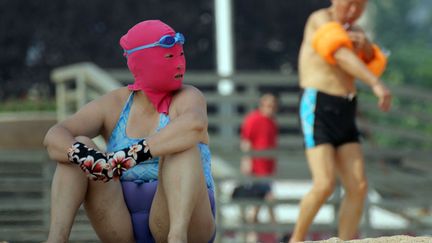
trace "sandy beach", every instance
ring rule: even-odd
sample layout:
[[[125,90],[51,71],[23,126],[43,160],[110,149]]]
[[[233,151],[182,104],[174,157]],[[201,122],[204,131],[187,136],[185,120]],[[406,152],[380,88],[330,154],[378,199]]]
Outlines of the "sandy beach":
[[[327,240],[319,241],[305,241],[306,243],[308,242],[333,243],[432,243],[432,237],[416,237],[400,235],[395,236],[382,237],[374,238],[370,238],[354,240],[344,241],[338,238],[331,238]]]

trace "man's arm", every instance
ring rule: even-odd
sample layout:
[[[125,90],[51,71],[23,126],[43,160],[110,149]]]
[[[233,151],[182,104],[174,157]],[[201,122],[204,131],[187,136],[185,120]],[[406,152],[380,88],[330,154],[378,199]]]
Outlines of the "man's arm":
[[[240,166],[240,170],[244,175],[248,175],[251,174],[252,168],[252,161],[250,156],[248,155],[243,155],[241,158]],[[240,148],[242,152],[250,152],[251,150],[251,144],[249,140],[242,138],[240,142]]]
[[[335,52],[334,56],[337,63],[340,68],[349,74],[361,80],[365,83],[370,86],[370,87],[374,93],[378,98],[378,104],[379,108],[383,111],[389,111],[391,104],[391,94],[389,90],[385,86],[382,81],[371,72],[363,62],[363,61],[358,58],[353,51],[347,48],[342,47]]]
[[[350,38],[353,43],[354,49],[354,50],[358,56],[359,54],[363,61],[367,63],[373,60],[374,56],[374,54],[373,43],[367,38],[366,34],[361,28],[357,26],[353,26],[347,30],[347,32]]]
[[[372,47],[366,38],[363,32],[359,28],[354,26],[351,31],[346,31],[343,26],[339,23],[331,20],[329,14],[325,11],[320,10],[311,15],[310,20],[314,30],[313,44],[314,49],[328,62],[333,65],[335,64],[340,66],[345,71],[354,77],[359,78],[371,87],[379,82],[379,78],[374,75],[363,62],[362,60],[358,58],[353,49],[360,48],[365,51],[367,51],[367,57],[371,58]],[[355,39],[354,41],[350,39],[350,37]]]
[[[352,76],[357,78],[361,80],[369,86],[372,87],[380,83],[380,79],[373,74],[367,67],[361,59],[359,59],[357,55],[351,50],[347,48],[341,48],[335,52],[334,56],[338,66],[342,68],[346,72]]]
[[[327,51],[327,60],[322,52],[321,54],[329,63],[338,65],[340,68],[352,76],[357,78],[369,85],[374,93],[378,98],[378,105],[381,110],[386,111],[390,110],[391,100],[391,96],[390,91],[386,88],[382,82],[366,65],[353,51],[353,42],[349,39],[349,35],[340,27],[332,29],[334,35],[328,33],[330,32],[323,32],[324,36],[315,36],[315,40],[318,40],[318,45],[314,48],[320,47]],[[324,11],[316,11],[311,17],[312,25],[316,31],[323,28],[322,27],[327,25],[332,22],[328,14]],[[334,47],[329,50],[335,49],[330,52],[323,45],[333,39],[341,44],[332,46]],[[323,42],[320,38],[326,38],[327,42]],[[338,27],[336,24],[334,27]],[[365,45],[363,48],[367,48]]]
[[[252,149],[252,144],[251,140],[253,136],[254,126],[254,121],[253,116],[250,114],[245,117],[241,126],[240,143],[240,150],[244,153],[250,152]],[[245,175],[250,175],[252,171],[252,159],[250,155],[246,154],[245,154],[241,157],[240,168],[241,172]]]
[[[175,118],[171,120],[169,124],[159,132],[151,136],[147,140],[147,144],[153,156],[159,156],[183,151],[201,142],[207,142],[207,130],[208,122],[205,98],[199,90],[191,86],[184,86],[180,92],[175,95],[172,105],[175,105],[174,110],[176,114]]]

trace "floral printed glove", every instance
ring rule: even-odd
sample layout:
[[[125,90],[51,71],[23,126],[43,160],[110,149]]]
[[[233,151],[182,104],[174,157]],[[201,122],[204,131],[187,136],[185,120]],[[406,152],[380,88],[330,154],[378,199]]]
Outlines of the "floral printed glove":
[[[153,157],[146,143],[145,138],[139,142],[121,150],[106,154],[92,148],[88,148],[85,144],[78,142],[74,143],[72,147],[68,149],[68,158],[70,162],[79,165],[82,170],[88,175],[88,177],[94,180],[101,180],[106,182],[114,178],[119,178],[127,170],[139,163],[150,159]]]
[[[137,143],[130,146],[130,147],[111,153],[107,154],[108,159],[108,163],[112,169],[113,175],[115,177],[120,177],[124,172],[137,164],[148,160],[154,158],[151,154],[145,139],[143,139]]]
[[[106,154],[98,151],[92,148],[88,148],[84,143],[76,142],[72,147],[68,149],[68,158],[70,162],[79,165],[82,170],[86,173],[88,177],[94,180],[101,180],[106,182],[113,178],[112,170],[107,162],[107,158]]]

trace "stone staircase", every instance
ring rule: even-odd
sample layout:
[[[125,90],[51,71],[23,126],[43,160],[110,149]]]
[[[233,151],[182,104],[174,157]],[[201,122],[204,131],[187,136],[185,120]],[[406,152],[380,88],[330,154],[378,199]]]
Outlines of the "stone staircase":
[[[0,142],[0,241],[5,241],[17,243],[24,243],[41,242],[47,239],[49,225],[50,193],[51,178],[56,165],[51,161],[42,145],[43,138],[47,130],[56,122],[55,113],[14,113],[14,114],[0,114],[0,129],[1,133]],[[99,242],[85,214],[84,210],[80,209],[77,215],[69,242]]]

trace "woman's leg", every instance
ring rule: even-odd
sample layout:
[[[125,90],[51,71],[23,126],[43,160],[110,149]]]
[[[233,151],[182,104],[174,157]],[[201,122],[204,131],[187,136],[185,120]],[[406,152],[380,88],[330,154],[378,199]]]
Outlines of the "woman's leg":
[[[72,164],[58,163],[54,176],[52,184],[51,199],[51,215],[50,230],[47,242],[67,242],[69,237],[73,222],[77,211],[81,204],[85,201],[85,208],[95,230],[98,235],[103,242],[133,242],[133,236],[129,213],[127,210],[124,202],[120,184],[118,181],[112,181],[107,183],[90,181],[81,169],[77,166]],[[96,148],[96,145],[88,137],[77,137],[77,141],[81,142],[90,147]]]
[[[150,227],[156,242],[164,241],[173,242],[188,242],[192,243],[197,242],[208,242],[212,237],[215,230],[215,223],[210,204],[208,192],[205,181],[198,147],[194,147],[185,151],[167,156],[160,162],[159,179],[158,189],[157,189],[150,214]]]
[[[123,196],[121,185],[119,181],[110,181],[106,183],[99,181],[89,181],[89,185],[84,204],[85,209],[90,221],[98,236],[101,242],[123,243],[134,242],[132,223],[130,215],[125,203]]]
[[[51,204],[50,227],[47,243],[57,243],[68,242],[69,237],[73,222],[77,211],[83,201],[87,191],[88,179],[78,166],[72,164],[58,163],[53,177],[51,189]]]

